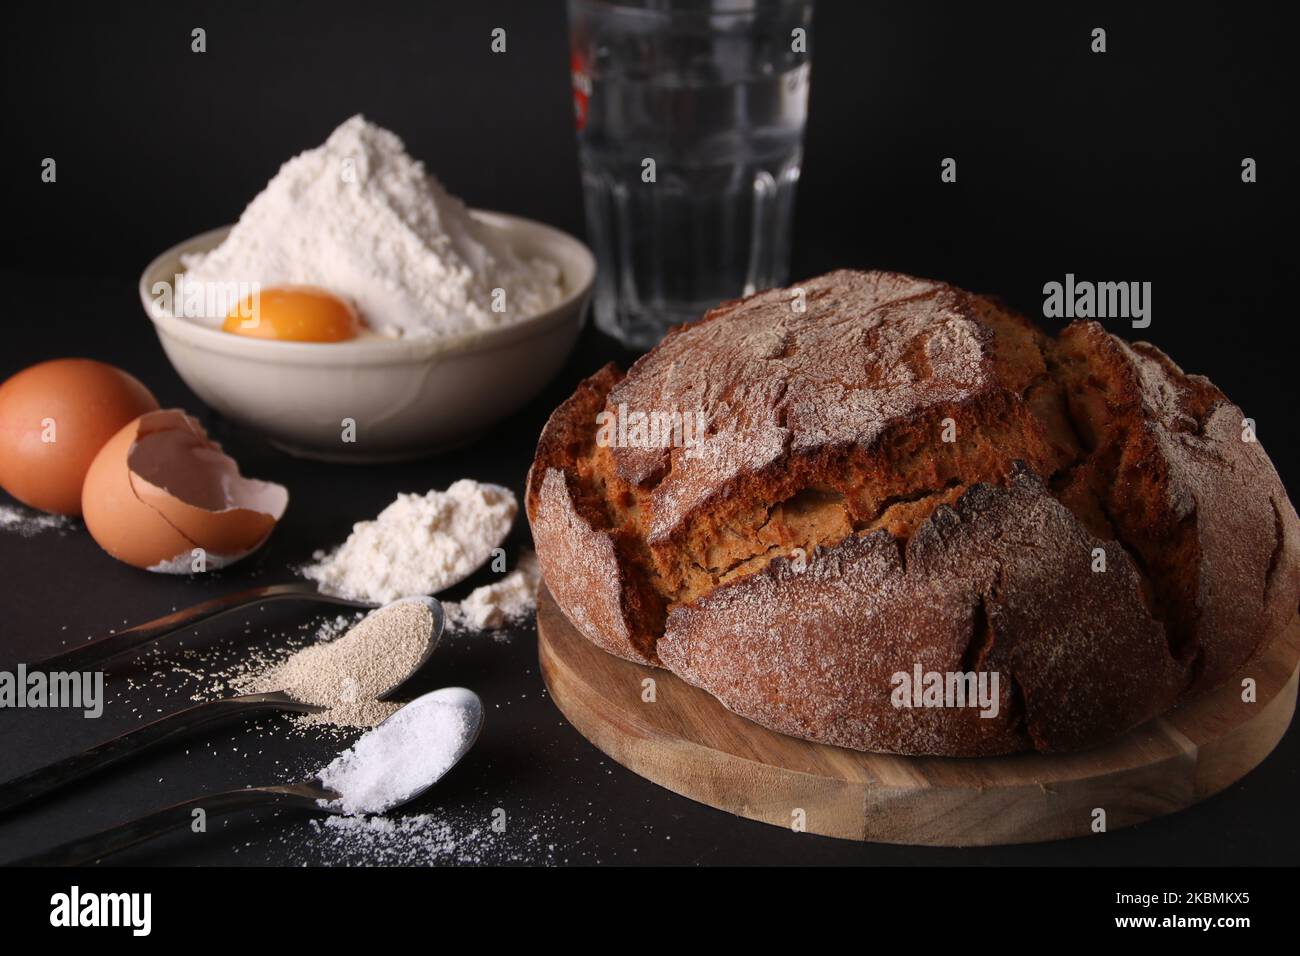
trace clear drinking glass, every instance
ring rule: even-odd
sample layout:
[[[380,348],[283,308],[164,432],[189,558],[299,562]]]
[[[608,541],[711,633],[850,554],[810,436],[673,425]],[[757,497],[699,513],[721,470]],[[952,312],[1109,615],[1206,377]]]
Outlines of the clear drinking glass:
[[[790,227],[800,164],[810,76],[812,0],[569,0],[571,62],[587,227],[599,264],[594,301],[596,325],[633,347],[646,348],[658,341],[671,325],[692,320],[720,302],[788,281]]]

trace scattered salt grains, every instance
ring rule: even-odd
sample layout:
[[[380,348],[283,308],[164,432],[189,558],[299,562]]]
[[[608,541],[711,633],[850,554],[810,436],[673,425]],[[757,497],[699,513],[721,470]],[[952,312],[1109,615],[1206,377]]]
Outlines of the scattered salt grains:
[[[418,814],[316,818],[295,823],[274,837],[294,861],[304,865],[426,866],[438,865],[551,865],[579,862],[599,864],[601,859],[594,835],[608,830],[610,822],[589,803],[553,808],[516,808],[502,819],[499,814],[462,804],[443,806]]]
[[[406,595],[435,594],[464,578],[485,562],[510,530],[517,512],[517,500],[508,488],[461,478],[444,491],[431,490],[423,495],[402,493],[373,520],[356,523],[348,539],[332,552],[317,551],[313,563],[300,571],[327,593],[381,604]]]
[[[8,505],[0,505],[0,530],[16,534],[22,537],[31,537],[46,531],[68,529],[72,524],[72,519],[60,515],[48,514]]]
[[[512,829],[496,833],[487,821],[469,821],[462,815],[438,812],[390,817],[334,817],[309,821],[302,837],[294,841],[299,854],[305,850],[321,858],[320,862],[385,866],[412,866],[442,864],[476,865],[513,863],[542,864],[555,862],[556,844],[534,828],[520,836]]]
[[[406,801],[438,779],[452,766],[473,730],[463,708],[426,697],[409,703],[382,724],[361,737],[357,742],[317,774],[323,784],[341,796],[328,804],[348,814],[366,814],[381,813]]]

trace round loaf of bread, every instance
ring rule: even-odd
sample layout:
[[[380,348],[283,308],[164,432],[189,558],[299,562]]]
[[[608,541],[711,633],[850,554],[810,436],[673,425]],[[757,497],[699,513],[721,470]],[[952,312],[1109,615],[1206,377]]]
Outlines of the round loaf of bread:
[[[609,365],[582,383],[546,424],[528,482],[526,504],[545,582],[564,613],[586,637],[612,654],[675,672],[750,720],[786,734],[861,750],[957,756],[1078,749],[1098,744],[1225,680],[1292,620],[1300,597],[1300,521],[1245,415],[1205,378],[1186,374],[1149,343],[1126,343],[1093,322],[1076,322],[1054,339],[995,301],[940,283],[892,273],[842,271],[719,306],[697,323],[676,329],[624,374]]]

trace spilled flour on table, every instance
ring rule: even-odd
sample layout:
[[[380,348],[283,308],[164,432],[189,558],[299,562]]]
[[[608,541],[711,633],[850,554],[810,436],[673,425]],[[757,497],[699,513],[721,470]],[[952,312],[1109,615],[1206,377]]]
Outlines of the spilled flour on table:
[[[67,529],[73,526],[73,519],[61,515],[49,514],[9,505],[0,505],[0,530],[16,534],[22,537],[31,537],[46,531]]]
[[[537,591],[541,580],[540,571],[535,553],[529,551],[520,556],[516,569],[497,582],[477,588],[462,602],[442,602],[448,632],[455,633],[473,630],[495,630],[522,623],[535,612]]]

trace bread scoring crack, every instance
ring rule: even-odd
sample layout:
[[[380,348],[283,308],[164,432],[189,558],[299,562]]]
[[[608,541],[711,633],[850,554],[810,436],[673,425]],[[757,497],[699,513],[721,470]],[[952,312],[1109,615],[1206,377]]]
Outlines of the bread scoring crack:
[[[903,562],[916,532],[978,485],[1004,486],[1019,460],[1117,561],[1131,567],[1147,611],[1163,626],[1169,655],[1200,670],[1204,560],[1193,470],[1213,450],[1224,473],[1255,459],[1219,454],[1226,401],[1208,380],[1186,375],[1152,345],[1123,343],[1094,323],[1076,323],[1054,338],[992,300],[936,283],[893,275],[833,274],[807,282],[808,313],[791,314],[785,289],[722,306],[641,359],[627,376],[606,370],[580,388],[581,405],[548,429],[537,458],[568,474],[575,509],[614,544],[623,610],[636,609],[637,640],[651,648],[663,634],[668,612],[816,550],[840,548],[851,539],[883,531],[894,541]],[[597,448],[592,415],[623,400],[643,412],[690,403],[705,414],[701,449]],[[1293,565],[1288,551],[1289,513],[1270,497],[1260,520],[1271,513],[1272,553],[1249,572],[1266,595]],[[1263,458],[1261,481],[1277,480]],[[773,334],[756,334],[768,321]]]
[[[1265,589],[1266,593],[1271,591],[1275,584],[1286,541],[1283,515],[1275,497],[1270,495],[1269,502],[1272,511],[1274,523],[1274,545],[1271,552],[1265,576]]]

